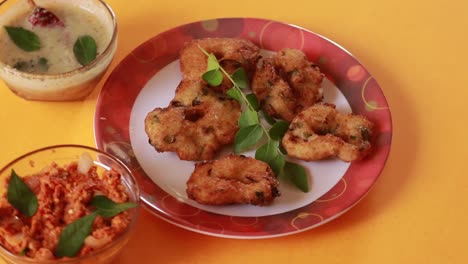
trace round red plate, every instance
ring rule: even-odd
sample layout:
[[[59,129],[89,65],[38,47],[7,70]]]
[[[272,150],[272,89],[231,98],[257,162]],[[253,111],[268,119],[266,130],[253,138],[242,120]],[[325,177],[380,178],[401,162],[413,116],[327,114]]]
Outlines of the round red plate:
[[[150,212],[175,225],[197,232],[215,236],[238,238],[262,238],[288,235],[316,227],[333,219],[345,212],[363,198],[378,178],[389,154],[392,135],[392,125],[390,111],[382,90],[366,69],[348,52],[328,39],[307,30],[287,24],[263,19],[243,18],[223,18],[186,24],[162,33],[143,43],[129,54],[115,69],[106,82],[98,98],[95,116],[95,139],[98,148],[115,155],[124,161],[134,173],[141,188],[141,199]],[[374,151],[367,159],[357,162],[353,162],[340,181],[327,193],[308,205],[280,214],[257,217],[236,217],[208,212],[194,207],[180,201],[165,192],[147,176],[136,160],[130,141],[129,130],[130,114],[136,98],[147,82],[160,70],[178,58],[178,54],[184,43],[193,39],[205,37],[238,37],[250,40],[258,45],[263,49],[275,51],[284,48],[295,48],[303,50],[310,60],[315,61],[328,78],[338,87],[350,104],[354,113],[364,115],[375,123],[375,132]]]

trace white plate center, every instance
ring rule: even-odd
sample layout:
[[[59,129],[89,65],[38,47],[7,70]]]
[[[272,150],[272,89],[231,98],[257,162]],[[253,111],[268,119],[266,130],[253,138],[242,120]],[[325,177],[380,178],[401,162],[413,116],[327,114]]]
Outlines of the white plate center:
[[[144,125],[144,120],[147,114],[157,107],[167,107],[174,96],[175,90],[181,80],[179,61],[176,60],[165,67],[149,80],[136,99],[130,117],[130,138],[132,147],[138,161],[142,168],[152,180],[157,185],[170,195],[181,201],[203,210],[220,214],[235,216],[256,217],[284,213],[304,206],[311,203],[330,190],[343,176],[348,169],[349,164],[336,159],[312,162],[295,161],[305,166],[308,171],[311,186],[309,193],[304,193],[285,181],[280,182],[280,188],[281,195],[269,206],[236,205],[222,206],[208,206],[202,205],[188,198],[186,194],[186,183],[193,171],[195,162],[180,160],[175,153],[158,153],[148,142],[148,137],[145,132]],[[345,97],[333,83],[325,79],[323,85],[325,101],[335,104],[339,112],[350,113],[351,108]],[[242,153],[247,156],[254,156],[254,151]],[[228,145],[227,149],[232,148]]]

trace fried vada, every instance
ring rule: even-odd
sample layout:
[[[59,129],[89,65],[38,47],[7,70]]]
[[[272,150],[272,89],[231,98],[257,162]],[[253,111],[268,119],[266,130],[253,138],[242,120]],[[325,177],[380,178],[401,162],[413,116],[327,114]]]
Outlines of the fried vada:
[[[181,160],[209,160],[214,158],[216,154],[223,146],[232,142],[238,129],[238,121],[241,111],[238,102],[232,99],[225,97],[214,92],[205,87],[199,82],[184,81],[180,84],[192,86],[184,92],[179,93],[171,102],[170,106],[165,108],[157,108],[150,112],[145,119],[145,130],[149,138],[149,143],[159,152],[175,152]],[[192,88],[197,86],[197,90]]]
[[[158,107],[149,113],[145,119],[145,130],[149,138],[149,143],[159,152],[175,152],[181,160],[206,160],[213,159],[218,151],[225,145],[233,142],[238,126],[237,122],[241,112],[238,102],[227,96],[224,92],[232,87],[229,79],[225,77],[220,87],[211,87],[202,78],[203,73],[207,71],[207,56],[203,51],[214,54],[223,68],[229,73],[236,71],[239,67],[243,67],[248,73],[252,72],[259,57],[259,48],[248,40],[229,38],[206,38],[193,40],[186,44],[180,53],[180,63],[182,74],[182,80],[176,89],[174,97],[166,108]]]
[[[214,54],[221,66],[230,74],[234,73],[238,68],[242,67],[247,73],[250,76],[255,69],[256,64],[259,58],[259,54],[260,50],[258,46],[247,40],[235,38],[205,38],[201,39],[196,39],[188,42],[180,52],[180,62],[182,74],[184,80],[201,80],[203,75],[207,70],[207,57],[203,50],[210,54],[210,53]],[[228,78],[224,77],[222,84],[216,87],[212,87],[213,89],[221,92],[225,92],[232,87],[232,84]]]
[[[335,105],[326,103],[321,103],[310,107],[301,112],[294,118],[282,140],[282,145],[289,156],[303,160],[309,161],[325,159],[332,157],[337,157],[344,161],[349,162],[362,159],[370,152],[373,127],[373,123],[363,116],[352,114],[346,114],[340,113],[335,109]]]
[[[245,156],[231,154],[220,159],[212,161],[208,161],[196,164],[195,168],[188,181],[186,191],[189,198],[194,200],[201,204],[214,205],[245,204],[260,205],[268,205],[272,203],[275,197],[280,195],[278,188],[279,184],[273,172],[267,163]]]
[[[263,59],[257,67],[252,79],[252,89],[261,104],[262,109],[270,116],[290,122],[299,112],[312,105],[323,100],[323,91],[321,86],[324,77],[317,66],[309,61],[302,51],[295,49],[283,49],[276,53],[273,57]]]

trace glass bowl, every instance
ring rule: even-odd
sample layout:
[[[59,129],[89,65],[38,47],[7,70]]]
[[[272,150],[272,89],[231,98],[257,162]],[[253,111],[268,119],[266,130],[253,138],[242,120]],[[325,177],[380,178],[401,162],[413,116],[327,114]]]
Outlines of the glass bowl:
[[[108,45],[99,45],[106,48],[101,51],[98,47],[98,53],[95,60],[84,66],[78,66],[72,70],[66,72],[54,73],[31,73],[17,70],[14,66],[5,63],[0,60],[0,77],[10,89],[12,91],[19,96],[28,100],[51,101],[73,101],[85,99],[93,90],[96,85],[102,77],[113,59],[117,46],[117,25],[115,15],[112,9],[103,0],[34,0],[36,6],[46,7],[50,4],[72,5],[77,8],[90,12],[103,24],[103,28],[108,32]],[[0,40],[11,41],[3,26],[8,26],[11,21],[20,13],[31,12],[32,8],[28,0],[8,0],[0,2]],[[73,41],[68,40],[67,44],[67,49],[59,49],[62,54],[73,54]],[[26,52],[18,50],[23,57],[27,54],[36,53],[41,51]],[[49,44],[49,50],[55,51],[55,45]],[[32,31],[36,26],[25,24],[32,28],[25,28]],[[84,19],[78,23],[87,23]],[[64,29],[64,35],[68,34]],[[9,46],[13,47],[12,41]],[[40,56],[32,54],[31,56]],[[43,36],[48,34],[43,33]]]
[[[102,175],[103,172],[112,168],[118,171],[121,175],[121,179],[123,184],[126,188],[129,195],[129,201],[137,204],[138,206],[128,210],[130,218],[130,223],[124,232],[110,243],[85,256],[53,260],[41,261],[27,257],[14,254],[9,251],[0,244],[0,256],[8,263],[83,263],[87,264],[92,263],[109,263],[114,259],[127,243],[134,230],[138,215],[140,190],[134,177],[130,170],[118,159],[111,155],[97,149],[85,146],[77,145],[58,145],[43,148],[30,152],[19,157],[0,169],[0,195],[5,195],[6,190],[4,186],[5,179],[10,176],[12,168],[20,177],[23,175],[28,175],[39,172],[40,170],[54,162],[61,166],[68,164],[74,161],[78,161],[83,153],[88,153],[92,157],[94,165],[96,165],[98,174]]]

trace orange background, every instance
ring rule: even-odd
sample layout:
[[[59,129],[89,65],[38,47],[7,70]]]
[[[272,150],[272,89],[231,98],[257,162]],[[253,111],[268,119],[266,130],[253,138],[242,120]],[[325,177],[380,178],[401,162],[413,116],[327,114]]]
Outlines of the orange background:
[[[466,102],[468,95],[468,33],[468,1],[457,0],[444,3],[440,1],[372,1],[368,0],[346,1],[271,1],[267,4],[250,0],[224,1],[201,0],[195,1],[129,1],[107,0],[117,14],[120,32],[117,53],[109,71],[86,101],[61,103],[30,102],[15,96],[0,81],[0,166],[26,152],[43,146],[70,143],[94,146],[93,121],[96,100],[105,79],[116,65],[134,48],[156,34],[185,23],[219,17],[256,17],[276,20],[298,25],[332,39],[353,53],[373,75],[383,89],[392,110],[394,133],[391,153],[382,175],[370,193],[355,207],[339,218],[318,228],[287,237],[257,240],[238,240],[210,237],[181,229],[143,211],[137,225],[137,230],[117,263],[381,263],[468,263],[468,178],[465,167],[468,154],[468,126]]]

